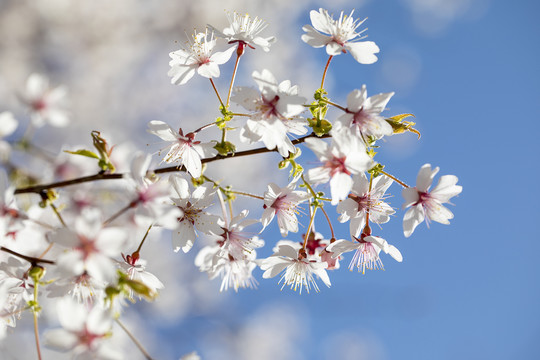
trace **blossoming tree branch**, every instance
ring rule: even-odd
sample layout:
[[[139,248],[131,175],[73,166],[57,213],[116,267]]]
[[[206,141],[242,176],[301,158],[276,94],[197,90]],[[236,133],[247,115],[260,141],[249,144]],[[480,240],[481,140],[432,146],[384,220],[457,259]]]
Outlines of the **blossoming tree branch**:
[[[365,40],[363,21],[342,13],[336,19],[324,9],[310,11],[311,25],[304,25],[302,39],[309,46],[325,49],[327,59],[319,85],[310,101],[299,94],[299,88],[288,80],[279,81],[269,69],[257,69],[251,73],[255,86],[236,86],[235,79],[241,58],[255,51],[269,52],[276,38],[263,36],[267,26],[263,20],[236,13],[228,14],[229,26],[220,30],[208,25],[203,32],[195,32],[183,48],[171,53],[169,76],[173,85],[186,85],[195,75],[209,79],[209,89],[217,98],[219,117],[194,130],[184,124],[153,120],[148,123],[148,132],[164,141],[158,154],[137,153],[130,158],[115,158],[117,150],[97,131],[92,132],[92,148],[70,150],[50,159],[32,144],[32,136],[41,126],[67,126],[70,120],[64,104],[67,95],[64,87],[51,87],[44,75],[30,75],[21,101],[28,107],[31,120],[22,138],[15,141],[1,140],[0,211],[0,337],[6,337],[8,327],[15,328],[18,319],[27,313],[33,317],[37,359],[41,359],[41,341],[51,348],[93,358],[120,359],[123,355],[110,340],[113,331],[126,331],[146,358],[151,358],[140,341],[134,338],[121,320],[123,308],[140,299],[153,300],[165,285],[145,268],[157,259],[146,258],[144,244],[150,232],[168,228],[172,234],[172,252],[198,251],[194,264],[211,279],[221,279],[220,291],[257,287],[254,269],[261,268],[263,280],[279,276],[278,286],[296,291],[319,292],[319,283],[331,287],[330,273],[346,261],[349,269],[365,274],[370,270],[383,269],[383,257],[388,255],[400,263],[404,258],[396,246],[389,243],[379,225],[387,223],[397,211],[386,200],[390,189],[404,196],[403,236],[410,237],[421,222],[448,224],[453,215],[444,205],[461,192],[456,175],[443,175],[431,186],[440,168],[426,164],[419,170],[415,186],[408,185],[377,159],[376,152],[382,138],[411,132],[421,137],[407,114],[382,115],[394,92],[368,96],[366,84],[350,91],[345,104],[337,104],[323,87],[334,57],[351,55],[361,66],[376,62],[379,48],[374,42]],[[272,152],[276,153],[276,165],[290,181],[284,188],[270,182],[263,194],[251,194],[232,184],[224,185],[204,173],[214,162]],[[101,204],[89,184],[105,180],[112,192],[117,181],[128,183],[129,195],[115,212]],[[22,151],[54,163],[55,176],[41,179],[12,160],[12,151]],[[61,327],[40,332],[38,320],[44,297],[55,299]],[[8,138],[20,125],[11,112],[0,113],[0,138]],[[228,89],[218,89],[213,79],[221,76],[220,66],[232,60],[235,64]],[[249,197],[256,207],[263,207],[262,218],[251,218],[247,209],[234,208],[235,198]],[[82,177],[75,164],[82,157],[94,159],[97,173]],[[275,221],[284,240],[264,242],[265,229]],[[348,233],[336,233],[328,212],[337,212],[339,222],[350,224]],[[227,135],[236,130],[242,142],[253,145],[250,150],[238,151]],[[266,245],[272,247],[274,255],[259,259],[257,250]],[[303,161],[302,152],[312,152],[319,161],[313,166]],[[314,230],[316,222],[328,223],[329,233],[324,235]],[[203,131],[216,140],[205,142],[199,139]],[[326,113],[332,107],[341,115],[330,119]],[[118,171],[122,161],[130,163],[129,171]],[[212,245],[200,246],[202,235],[210,239]],[[168,164],[152,168],[153,161]],[[44,214],[48,207],[54,217]],[[184,358],[198,358],[193,353]]]

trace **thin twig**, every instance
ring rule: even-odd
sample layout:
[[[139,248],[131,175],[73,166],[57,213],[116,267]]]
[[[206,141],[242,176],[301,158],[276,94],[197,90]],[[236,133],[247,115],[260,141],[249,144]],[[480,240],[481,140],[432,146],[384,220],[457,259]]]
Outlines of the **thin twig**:
[[[119,319],[115,319],[116,323],[121,327],[128,336],[138,348],[147,360],[154,360],[141,344],[134,336],[125,326]]]

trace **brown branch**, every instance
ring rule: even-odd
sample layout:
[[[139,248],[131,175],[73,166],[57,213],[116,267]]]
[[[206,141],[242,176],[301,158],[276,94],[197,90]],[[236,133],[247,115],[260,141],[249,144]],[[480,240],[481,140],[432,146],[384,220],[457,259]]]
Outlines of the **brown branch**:
[[[9,249],[2,246],[1,245],[0,250],[20,258],[29,262],[32,264],[44,263],[47,264],[55,264],[55,262],[51,260],[42,259],[28,256],[21,254]]]
[[[83,183],[102,180],[109,180],[125,178],[126,174],[114,174],[98,173],[98,174],[57,182],[41,185],[32,186],[24,188],[15,189],[15,194],[35,193],[39,193],[48,189],[59,188]],[[255,149],[242,151],[226,155],[227,156],[217,155],[215,157],[202,159],[201,163],[208,163],[220,160],[228,159],[264,153],[277,152],[278,148],[270,150],[264,147]],[[185,167],[177,165],[154,170],[154,173],[158,174],[181,171],[185,171]],[[314,133],[310,134],[291,141],[293,145],[296,145],[302,143],[308,138],[317,137]],[[320,137],[325,138],[332,137],[328,133]]]

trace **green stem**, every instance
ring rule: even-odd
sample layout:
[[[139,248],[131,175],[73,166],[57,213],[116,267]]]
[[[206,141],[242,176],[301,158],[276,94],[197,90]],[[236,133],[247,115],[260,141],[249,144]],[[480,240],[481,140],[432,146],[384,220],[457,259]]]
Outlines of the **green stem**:
[[[141,352],[146,359],[149,360],[153,360],[153,359],[150,355],[145,349],[142,345],[127,328],[118,318],[114,320],[116,321],[116,322],[123,330],[137,347]]]
[[[232,77],[228,92],[227,100],[226,105],[228,107],[230,102],[230,98],[232,93],[232,90],[234,83],[238,67],[239,61],[241,56],[242,55],[237,53],[237,55],[234,68]]]
[[[223,102],[216,87],[212,78],[209,79],[216,94],[221,105],[225,110],[226,108],[226,107]]]
[[[409,188],[411,186],[409,186],[405,183],[394,176],[382,170],[379,170],[379,172],[387,176],[393,180],[398,183],[405,188]]]
[[[321,83],[321,87],[319,88],[323,89],[324,87],[325,78],[327,73],[327,71],[329,67],[329,65],[333,57],[334,56],[330,55],[326,64],[323,74]]]

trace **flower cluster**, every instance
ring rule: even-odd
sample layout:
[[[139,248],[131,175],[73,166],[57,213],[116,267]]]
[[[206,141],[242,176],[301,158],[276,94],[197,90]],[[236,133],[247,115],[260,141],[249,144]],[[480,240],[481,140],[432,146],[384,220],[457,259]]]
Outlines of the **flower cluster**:
[[[400,186],[404,200],[403,236],[410,237],[422,221],[448,224],[453,215],[444,205],[463,190],[453,175],[443,175],[431,190],[431,185],[440,168],[422,165],[414,188],[399,179],[375,156],[383,138],[411,132],[420,134],[406,118],[411,114],[383,115],[394,92],[367,96],[366,84],[348,94],[345,107],[330,99],[323,85],[332,57],[349,52],[361,65],[377,62],[378,45],[371,41],[363,41],[362,21],[341,13],[337,21],[324,8],[310,13],[312,25],[304,26],[303,42],[316,48],[325,47],[329,56],[320,87],[309,101],[290,80],[278,81],[268,68],[251,71],[256,87],[234,85],[240,57],[261,49],[267,53],[276,38],[260,35],[267,27],[263,20],[236,13],[228,14],[229,26],[220,31],[210,25],[195,34],[182,49],[171,52],[169,76],[173,85],[184,85],[197,74],[209,79],[220,104],[209,123],[188,133],[186,123],[169,123],[159,120],[148,121],[148,132],[166,142],[154,155],[138,152],[121,157],[98,131],[92,132],[93,148],[69,151],[71,159],[86,157],[96,161],[96,174],[89,177],[77,172],[68,179],[37,179],[11,161],[13,135],[20,122],[9,112],[0,112],[0,159],[4,165],[0,173],[0,338],[5,337],[7,327],[15,327],[19,315],[27,310],[34,314],[35,328],[43,296],[56,300],[61,328],[45,332],[45,345],[83,357],[115,359],[122,357],[111,341],[112,328],[130,302],[140,299],[153,300],[166,284],[149,271],[161,261],[147,257],[146,240],[150,232],[171,231],[171,250],[180,254],[196,251],[195,265],[211,279],[221,278],[220,291],[258,287],[258,277],[265,279],[279,277],[281,288],[319,292],[319,282],[331,287],[330,272],[338,269],[346,253],[353,252],[348,268],[365,274],[367,270],[384,269],[380,251],[402,263],[402,253],[380,236],[384,225],[398,210],[390,205],[387,192]],[[283,173],[283,186],[260,178],[266,190],[263,194],[251,194],[232,184],[224,185],[208,176],[206,170],[215,161],[273,152],[277,160],[274,170],[290,168],[290,174]],[[30,126],[66,126],[69,118],[63,103],[66,92],[63,87],[51,89],[42,75],[31,75],[22,101],[30,110]],[[236,61],[226,96],[222,96],[213,79],[222,75],[219,67],[235,57]],[[260,218],[254,218],[246,208],[238,209],[234,200],[240,196],[249,198],[262,214]],[[110,180],[106,196],[119,200],[105,205],[99,200],[102,190],[91,186],[96,180]],[[238,131],[239,139],[254,148],[236,152],[236,145],[226,140],[228,132]],[[335,234],[332,219],[349,224],[349,233]],[[270,228],[293,240],[265,238]],[[315,223],[327,222],[330,234],[315,232]],[[273,255],[261,257],[265,243],[273,247]],[[302,157],[302,150],[309,149],[314,157]],[[23,198],[22,194],[36,194],[37,198]],[[167,167],[151,166],[157,162],[171,165]],[[114,172],[123,165],[129,172]],[[124,185],[114,188],[112,179]],[[50,166],[61,167],[55,159]],[[23,137],[25,145],[33,140]]]

